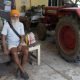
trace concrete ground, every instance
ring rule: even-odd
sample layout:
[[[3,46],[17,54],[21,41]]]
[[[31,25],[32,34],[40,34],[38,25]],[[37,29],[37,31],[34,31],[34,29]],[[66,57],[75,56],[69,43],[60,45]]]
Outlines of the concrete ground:
[[[27,64],[26,64],[25,69],[26,73],[27,71],[30,77],[30,79],[28,80],[80,80],[80,67],[79,63],[69,63],[63,60],[58,54],[55,43],[53,37],[49,37],[44,41],[40,41],[41,47],[41,65],[39,66],[38,67],[36,63],[34,60],[33,65]],[[14,74],[15,74],[15,66],[13,66],[13,64],[9,66],[7,66],[4,64],[0,64],[0,80],[24,80],[22,79],[17,79]]]

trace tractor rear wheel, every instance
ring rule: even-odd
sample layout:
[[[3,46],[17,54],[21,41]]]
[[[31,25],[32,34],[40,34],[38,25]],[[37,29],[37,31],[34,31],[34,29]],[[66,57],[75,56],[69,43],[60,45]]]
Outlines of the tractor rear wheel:
[[[58,50],[61,56],[62,57],[66,60],[70,62],[75,60],[79,52],[79,25],[77,21],[77,20],[72,17],[68,16],[66,16],[61,19],[60,20],[57,25],[56,28],[55,33],[56,31],[56,42]]]
[[[38,39],[41,40],[45,40],[46,38],[46,32],[47,32],[45,24],[41,23],[40,22],[37,26],[37,30],[36,28]]]

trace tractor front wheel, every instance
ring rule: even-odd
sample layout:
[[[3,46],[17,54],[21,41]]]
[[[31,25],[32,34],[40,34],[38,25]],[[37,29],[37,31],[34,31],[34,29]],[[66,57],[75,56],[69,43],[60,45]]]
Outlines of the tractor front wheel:
[[[45,40],[46,38],[46,30],[47,32],[45,24],[41,23],[40,22],[37,26],[37,30],[36,28],[38,39],[41,40]]]

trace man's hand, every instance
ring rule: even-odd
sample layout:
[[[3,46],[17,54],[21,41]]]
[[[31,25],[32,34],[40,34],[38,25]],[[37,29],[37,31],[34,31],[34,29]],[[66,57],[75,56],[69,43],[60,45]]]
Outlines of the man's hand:
[[[22,46],[26,46],[25,42],[21,42],[18,47],[18,51],[21,51]]]
[[[21,42],[20,45],[25,46],[26,46],[26,43],[25,42]]]
[[[17,47],[18,51],[21,51],[22,45],[20,45]]]
[[[7,55],[9,54],[9,50],[7,49],[6,40],[6,36],[4,35],[2,35],[2,45],[4,54]]]

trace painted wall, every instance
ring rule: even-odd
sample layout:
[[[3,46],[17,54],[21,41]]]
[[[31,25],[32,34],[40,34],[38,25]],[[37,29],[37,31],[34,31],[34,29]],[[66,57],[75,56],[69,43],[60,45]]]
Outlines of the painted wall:
[[[32,6],[41,5],[46,5],[47,7],[48,3],[48,0],[31,0],[31,2]]]
[[[26,5],[27,8],[31,7],[30,6],[29,0],[15,0],[16,6],[17,9],[20,10],[21,10],[21,6],[24,5]],[[24,1],[24,2],[23,3],[23,1]]]
[[[16,6],[17,9],[20,10],[22,5],[26,5],[26,8],[29,9],[30,7],[30,0],[15,0]],[[48,3],[48,0],[31,0],[31,6],[44,5],[46,5],[47,7]]]

